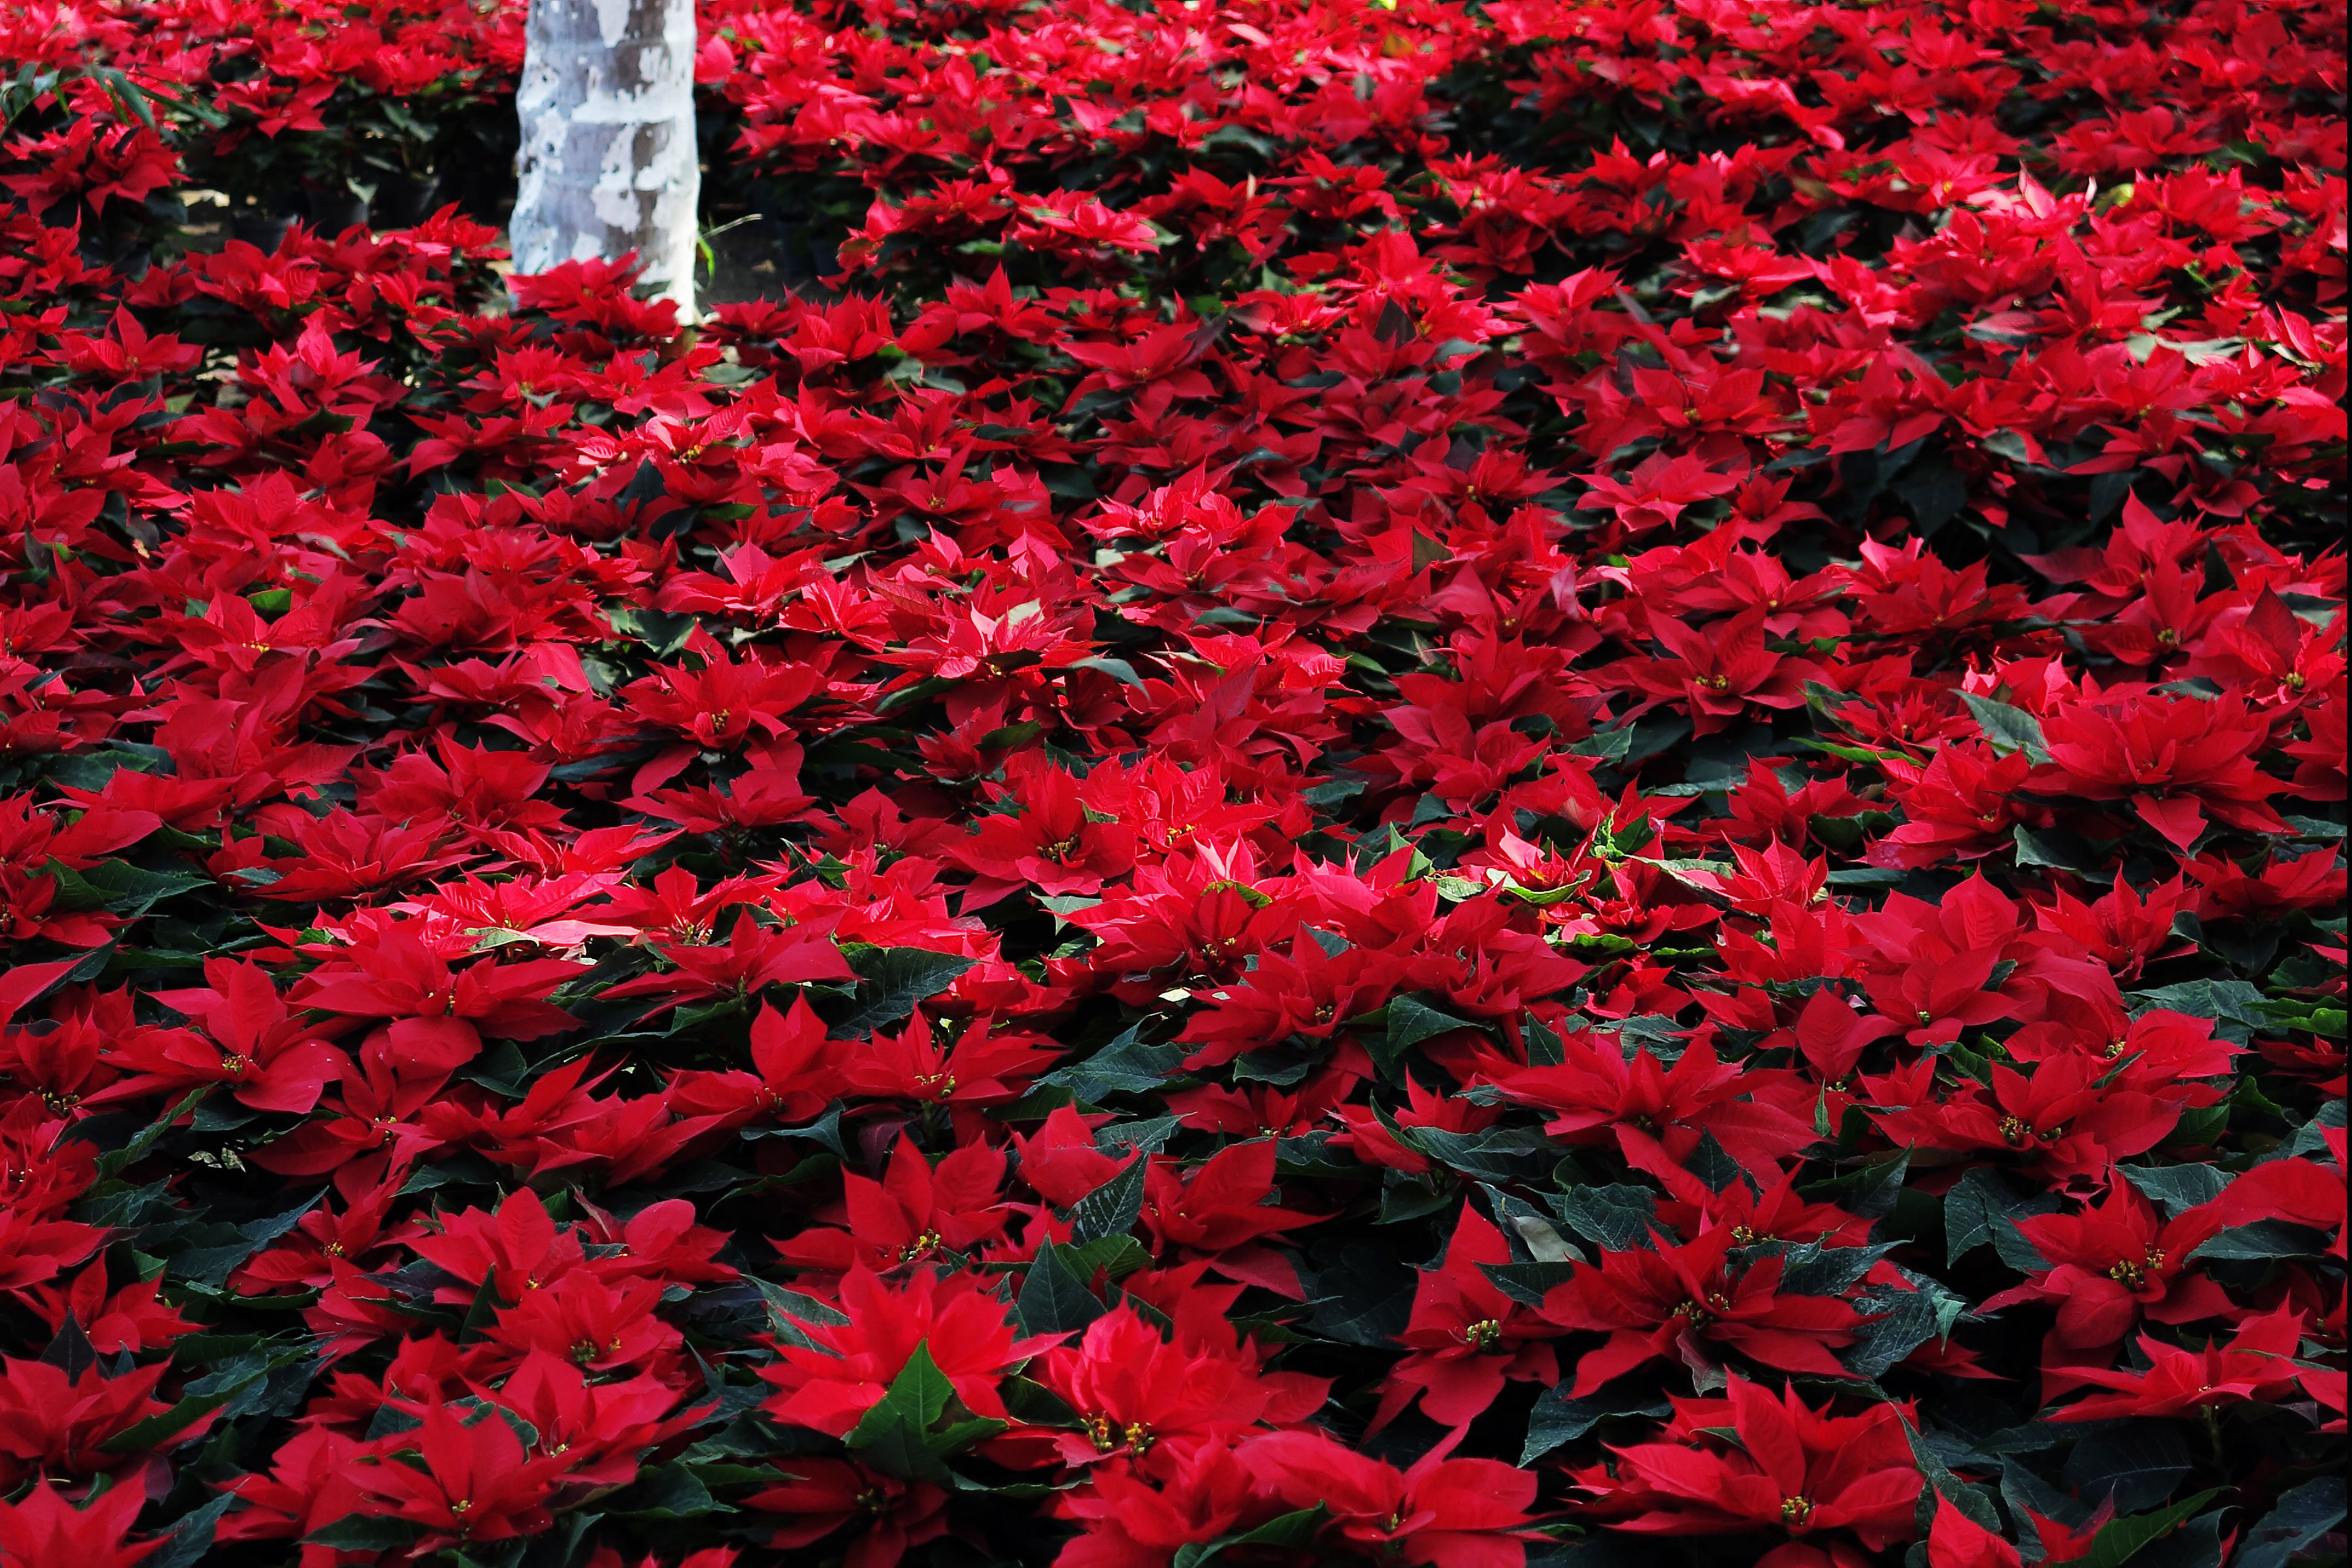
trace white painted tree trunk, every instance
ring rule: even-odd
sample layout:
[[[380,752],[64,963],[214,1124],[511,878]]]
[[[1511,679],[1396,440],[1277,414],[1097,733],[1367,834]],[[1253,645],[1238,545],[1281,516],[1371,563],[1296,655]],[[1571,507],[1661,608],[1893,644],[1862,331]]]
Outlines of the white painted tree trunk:
[[[634,248],[646,263],[645,278],[679,303],[682,319],[691,319],[699,179],[691,89],[697,42],[693,0],[529,0],[525,62],[517,95],[520,138],[518,197],[509,233],[515,268],[520,274],[541,272],[568,259],[617,259]]]

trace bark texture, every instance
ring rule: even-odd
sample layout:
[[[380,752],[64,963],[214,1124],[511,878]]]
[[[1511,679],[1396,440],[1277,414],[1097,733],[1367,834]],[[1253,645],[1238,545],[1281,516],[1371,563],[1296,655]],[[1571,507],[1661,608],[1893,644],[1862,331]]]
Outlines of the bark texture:
[[[518,272],[537,273],[568,259],[616,259],[635,248],[646,261],[646,276],[691,316],[698,177],[692,91],[697,32],[692,0],[530,0],[525,63],[518,92],[520,123],[519,192],[509,235]]]

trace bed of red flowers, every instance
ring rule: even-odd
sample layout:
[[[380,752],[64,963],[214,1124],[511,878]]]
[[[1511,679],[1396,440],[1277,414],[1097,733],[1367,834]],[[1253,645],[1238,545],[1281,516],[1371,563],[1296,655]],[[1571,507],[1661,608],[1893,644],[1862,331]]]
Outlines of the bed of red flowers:
[[[760,293],[687,330],[613,268],[506,279],[495,226],[520,13],[494,0],[18,0],[0,19],[0,1560],[16,1568],[459,1563],[490,1568],[1265,1565],[2273,1568],[2342,1552],[2346,1413],[2346,12],[2338,0],[715,0],[698,60],[714,203],[766,225]]]

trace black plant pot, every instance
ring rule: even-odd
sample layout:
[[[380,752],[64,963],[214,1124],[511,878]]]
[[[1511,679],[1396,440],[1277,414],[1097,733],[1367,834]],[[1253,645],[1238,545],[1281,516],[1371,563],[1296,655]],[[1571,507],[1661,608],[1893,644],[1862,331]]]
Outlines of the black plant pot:
[[[306,185],[301,193],[306,214],[310,226],[325,237],[332,237],[355,226],[365,226],[370,223],[370,203],[346,188],[334,189]]]
[[[427,219],[440,204],[441,176],[437,170],[418,175],[404,173],[386,176],[378,185],[374,198],[368,210],[373,222],[382,228],[412,226]]]
[[[292,221],[289,216],[259,209],[247,209],[236,212],[230,219],[229,231],[232,238],[253,245],[267,253],[275,253]]]

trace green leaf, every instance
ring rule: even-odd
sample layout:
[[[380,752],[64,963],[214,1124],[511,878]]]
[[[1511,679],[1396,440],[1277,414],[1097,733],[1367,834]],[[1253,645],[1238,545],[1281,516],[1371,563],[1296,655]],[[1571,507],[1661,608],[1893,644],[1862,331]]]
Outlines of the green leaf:
[[[2050,760],[2041,725],[2032,714],[1988,697],[1963,690],[1960,695],[1988,741],[2001,755],[2021,751],[2035,763],[2047,763]]]
[[[1578,1265],[1570,1260],[1481,1264],[1481,1270],[1496,1289],[1520,1304],[1539,1308],[1549,1290],[1569,1281]]]
[[[1140,687],[1143,683],[1133,666],[1126,659],[1106,656],[1095,656],[1074,660],[1071,668],[1093,669],[1110,677],[1121,684],[1131,687]]]
[[[1697,1176],[1713,1192],[1723,1192],[1742,1176],[1741,1167],[1711,1132],[1702,1130],[1699,1141],[1685,1162],[1685,1168]]]
[[[1778,1288],[1780,1293],[1819,1296],[1841,1296],[1858,1283],[1878,1261],[1900,1244],[1892,1243],[1852,1247],[1830,1247],[1818,1240],[1780,1250],[1785,1273]]]
[[[1635,739],[1634,731],[1630,726],[1598,731],[1566,747],[1569,753],[1606,763],[1619,763],[1630,753]]]
[[[1171,1079],[1181,1075],[1181,1064],[1190,1051],[1183,1046],[1149,1044],[1140,1039],[1138,1028],[1130,1027],[1093,1057],[1061,1068],[1038,1080],[1039,1086],[1065,1089],[1080,1100],[1097,1105],[1111,1095],[1157,1093],[1166,1089]]]
[[[1580,1399],[1568,1394],[1572,1383],[1564,1379],[1539,1397],[1530,1414],[1528,1429],[1518,1464],[1522,1468],[1591,1432],[1601,1420],[1615,1416],[1661,1418],[1672,1413],[1664,1402],[1628,1405],[1623,1398],[1599,1394]]]
[[[2240,979],[2187,981],[2152,990],[2127,993],[2135,1016],[2150,1009],[2163,1009],[2213,1021],[2216,1035],[2241,1046],[2249,1045],[2254,1032],[2268,1026],[2263,994],[2256,987]]]
[[[2101,862],[2096,850],[2075,835],[2055,830],[2036,830],[2021,824],[2011,829],[2016,862],[2019,867],[2056,868],[2086,873],[2095,869]]]
[[[846,1013],[830,1025],[832,1038],[861,1038],[908,1018],[919,1003],[945,990],[978,961],[971,958],[917,948],[866,949],[849,957],[861,981],[855,1001]]]
[[[1435,1008],[1416,995],[1407,994],[1392,997],[1385,1007],[1385,1031],[1376,1041],[1369,1037],[1365,1042],[1385,1076],[1395,1079],[1403,1053],[1417,1044],[1454,1029],[1472,1026],[1468,1023]]]
[[[1311,1545],[1325,1515],[1321,1505],[1283,1515],[1246,1531],[1226,1536],[1206,1543],[1189,1543],[1177,1549],[1171,1560],[1171,1568],[1202,1568],[1228,1549],[1237,1547],[1251,1547],[1297,1552]]]
[[[115,913],[132,916],[143,915],[163,899],[214,885],[210,878],[189,871],[151,871],[118,858],[109,858],[79,873],[80,882],[99,896],[101,906]]]
[[[317,1196],[281,1215],[251,1221],[236,1227],[241,1238],[236,1243],[193,1248],[176,1254],[170,1258],[169,1270],[174,1278],[194,1280],[218,1288],[224,1285],[229,1274],[256,1252],[294,1227],[319,1201]]]
[[[2092,1504],[2111,1503],[2116,1513],[2126,1514],[2152,1508],[2165,1500],[2191,1469],[2192,1458],[2178,1424],[2160,1421],[2127,1421],[2095,1427],[2081,1437],[2068,1457],[2063,1476],[2072,1492]]]
[[[134,1453],[165,1445],[196,1421],[225,1405],[268,1377],[272,1371],[302,1359],[309,1352],[304,1347],[291,1346],[266,1354],[252,1354],[189,1384],[188,1393],[171,1408],[142,1420],[100,1445],[109,1453]]]
[[[1968,1304],[1931,1279],[1906,1273],[1915,1289],[1881,1289],[1854,1300],[1856,1309],[1872,1318],[1861,1330],[1858,1342],[1841,1357],[1853,1376],[1874,1382],[1925,1342],[1947,1335]]]
[[[2085,1568],[2118,1568],[2146,1547],[2172,1531],[2217,1495],[2215,1490],[2208,1490],[2153,1512],[2112,1520],[2097,1532],[2087,1553],[2077,1561]]]
[[[153,1553],[141,1560],[141,1568],[196,1568],[213,1550],[216,1523],[236,1499],[235,1492],[223,1492],[201,1508],[181,1517]]]
[[[1968,480],[1940,457],[1914,465],[1893,482],[1892,488],[1911,512],[1922,537],[1928,537],[1959,513],[1969,497]]]
[[[1148,1156],[1138,1155],[1121,1173],[1079,1200],[1068,1213],[1073,1244],[1080,1245],[1128,1234],[1139,1217],[1144,1196]]]
[[[1310,1308],[1314,1331],[1327,1338],[1348,1344],[1391,1349],[1393,1336],[1406,1328],[1419,1278],[1391,1249],[1362,1242],[1349,1242],[1339,1247],[1333,1260],[1314,1276]]]
[[[675,1461],[641,1472],[635,1483],[603,1502],[604,1510],[615,1516],[654,1520],[687,1519],[735,1510],[712,1497],[703,1479],[684,1464]]]
[[[954,1423],[940,1430],[926,1435],[926,1443],[935,1456],[946,1456],[1009,1429],[1008,1421],[992,1417],[975,1417]]]
[[[667,612],[634,605],[614,605],[604,609],[605,620],[622,636],[645,645],[655,658],[667,658],[677,653],[690,638],[699,624],[693,615],[681,612]]]
[[[154,1121],[149,1124],[123,1148],[101,1152],[97,1161],[97,1169],[101,1177],[112,1177],[144,1157],[171,1128],[208,1095],[214,1086],[205,1085],[193,1089]]]
[[[1990,1499],[1984,1489],[1961,1481],[1923,1438],[1922,1434],[1906,1421],[1904,1426],[1916,1466],[1928,1484],[1927,1490],[1951,1503],[1967,1519],[1998,1534],[2004,1529]],[[1922,1512],[1930,1507],[1923,1494]]]
[[[1500,1127],[1475,1133],[1463,1133],[1433,1127],[1420,1126],[1400,1129],[1403,1142],[1453,1172],[1479,1180],[1502,1183],[1519,1181],[1545,1164],[1557,1162],[1557,1147],[1538,1129]]]
[[[1054,1243],[1042,1246],[1024,1276],[1015,1307],[1015,1317],[1025,1334],[1079,1333],[1108,1310],[1088,1287],[1087,1278],[1082,1278],[1066,1259],[1070,1249]]]
[[[2210,1164],[2184,1164],[2159,1168],[2117,1165],[2116,1170],[2144,1196],[2165,1210],[2169,1218],[2217,1197],[2228,1184],[2228,1175]]]
[[[929,1427],[943,1415],[953,1392],[951,1384],[932,1359],[926,1342],[919,1342],[890,1384],[883,1400],[867,1414],[845,1439],[852,1447],[859,1446],[859,1432],[879,1423],[902,1419],[919,1428]]]
[[[2317,1257],[2327,1248],[2327,1237],[2316,1230],[2279,1220],[2265,1219],[2222,1229],[2188,1254],[2192,1260],[2263,1260],[2287,1258]]]
[[[908,1479],[941,1480],[949,1474],[930,1447],[926,1434],[946,1411],[954,1389],[930,1356],[927,1341],[919,1343],[879,1402],[867,1412],[844,1439],[845,1445],[881,1468]]]
[[[825,1302],[747,1274],[745,1278],[763,1299],[769,1313],[771,1333],[781,1342],[806,1349],[821,1348],[816,1341],[807,1333],[803,1325],[839,1326],[850,1322],[849,1318]]]
[[[359,1552],[378,1552],[401,1550],[415,1542],[422,1529],[400,1518],[352,1514],[331,1522],[302,1538],[304,1542]]]
[[[2048,1205],[2053,1201],[2045,1197],[2032,1204],[2021,1203],[1995,1172],[1983,1166],[1968,1171],[1946,1195],[1943,1205],[1948,1267],[1979,1246],[1990,1242],[2004,1262],[2022,1273],[2044,1272],[2051,1267],[2017,1230],[2012,1218]]]
[[[2347,1484],[2341,1476],[2329,1476],[2304,1483],[2283,1495],[2269,1514],[2245,1532],[2232,1568],[2284,1568],[2289,1559],[2336,1527],[2347,1517]]]
[[[1058,1395],[1030,1378],[1017,1375],[1005,1379],[1000,1387],[1007,1410],[1013,1418],[1025,1426],[1069,1428],[1082,1425],[1079,1414]]]
[[[1546,1198],[1559,1218],[1581,1237],[1608,1251],[1622,1251],[1649,1246],[1649,1231],[1654,1218],[1655,1196],[1648,1188],[1629,1185],[1572,1186],[1567,1193]]]

